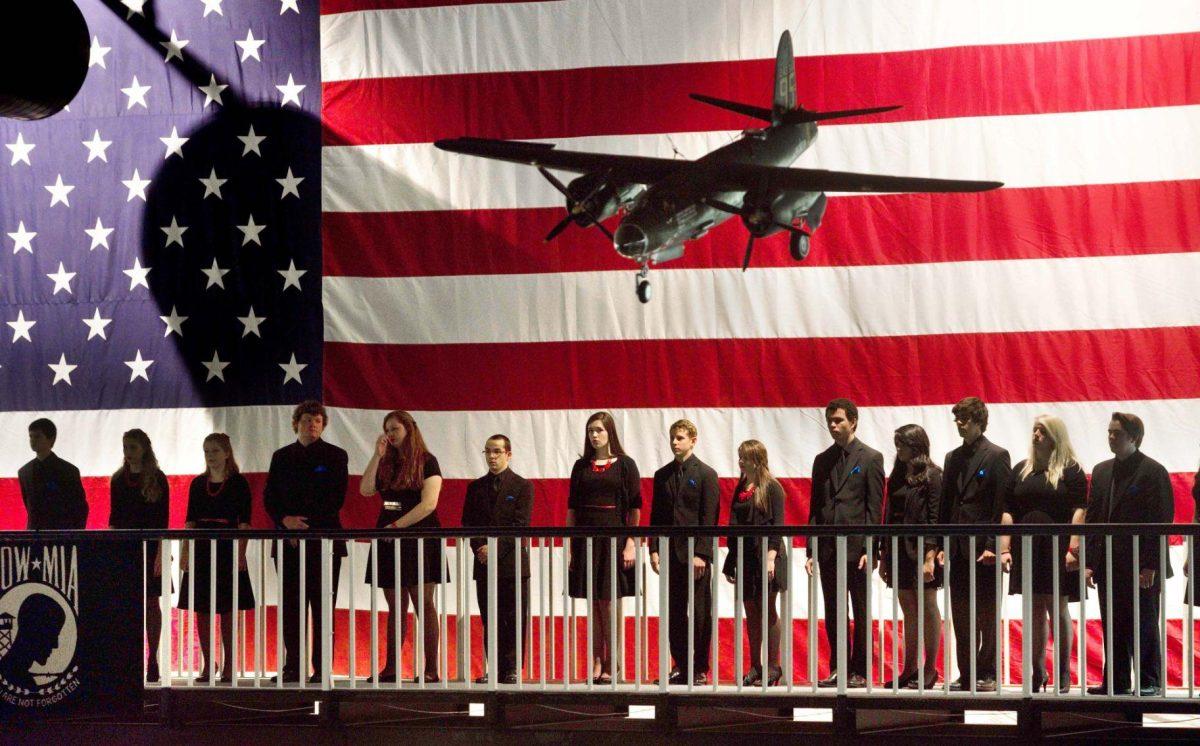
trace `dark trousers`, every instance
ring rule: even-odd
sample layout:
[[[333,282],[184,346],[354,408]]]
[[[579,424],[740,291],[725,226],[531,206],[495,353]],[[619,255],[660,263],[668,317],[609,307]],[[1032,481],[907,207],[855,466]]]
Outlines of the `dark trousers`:
[[[278,612],[283,615],[283,639],[286,659],[281,669],[285,679],[297,680],[302,676],[308,676],[308,662],[300,660],[300,641],[303,630],[300,617],[301,602],[300,591],[300,548],[285,541],[282,555],[283,567],[282,574],[283,596]],[[311,614],[312,643],[311,650],[314,671],[319,672],[322,659],[324,638],[321,610],[321,542],[317,540],[308,540],[305,547],[304,600],[305,614]],[[335,554],[332,558],[332,587],[329,591],[334,603],[336,602],[339,574],[342,557]],[[276,556],[277,569],[280,558]]]
[[[708,673],[710,664],[711,616],[712,611],[710,588],[712,566],[710,562],[704,575],[699,579],[695,579],[691,561],[680,563],[672,552],[669,559],[668,580],[668,617],[670,650],[676,668],[686,676],[688,669],[688,625],[690,620],[693,626],[693,650],[691,658],[693,662],[695,675]],[[694,605],[689,614],[688,604],[689,583],[694,587]]]
[[[866,677],[866,645],[866,576],[864,571],[858,569],[858,558],[847,562],[846,571],[847,592],[850,598],[850,609],[854,621],[852,643],[848,652],[849,675],[857,674]],[[818,563],[820,579],[825,609],[825,631],[830,653],[830,672],[837,670],[838,617],[837,612],[838,595],[837,588],[837,564],[835,556]]]
[[[970,585],[970,568],[965,553],[955,553],[950,559],[951,610],[960,680],[965,686],[969,686],[971,673],[971,659],[976,661],[976,680],[996,680],[996,664],[997,636],[996,627],[997,611],[995,581],[995,565],[976,564],[975,571],[976,586],[973,591]],[[970,606],[972,595],[975,599],[975,639],[971,640],[970,629],[972,621]]]
[[[1108,617],[1106,589],[1102,578],[1097,581],[1101,615],[1106,635],[1111,622],[1112,648],[1112,661],[1105,660],[1104,674],[1106,684],[1111,674],[1114,692],[1129,691],[1134,655],[1134,633],[1140,636],[1140,686],[1162,686],[1160,641],[1159,632],[1159,594],[1155,589],[1139,590],[1139,620],[1136,629],[1134,619],[1133,584],[1137,583],[1137,577],[1127,573],[1123,578],[1113,577],[1112,618]]]
[[[517,660],[516,581],[514,576],[499,576],[497,580],[497,592],[496,605],[498,621],[497,632],[497,646],[498,676],[503,677],[513,674],[519,674],[524,665]],[[487,573],[483,572],[475,581],[477,596],[483,628],[484,651],[487,651],[490,638]],[[529,593],[530,578],[524,577],[521,584],[521,608],[520,633],[522,642],[526,640],[530,614]],[[523,658],[528,652],[528,645],[522,644]]]

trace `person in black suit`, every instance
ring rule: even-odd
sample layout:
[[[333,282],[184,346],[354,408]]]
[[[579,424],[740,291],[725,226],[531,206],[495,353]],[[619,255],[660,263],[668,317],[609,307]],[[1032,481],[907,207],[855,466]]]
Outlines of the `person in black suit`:
[[[1183,571],[1184,576],[1189,580],[1184,592],[1184,603],[1188,603],[1190,598],[1193,601],[1200,599],[1200,592],[1191,591],[1191,581],[1190,568],[1197,565],[1196,560],[1200,553],[1200,536],[1193,537],[1191,556],[1185,556]],[[1191,494],[1193,501],[1193,523],[1200,523],[1200,470],[1194,478]]]
[[[1032,617],[1030,621],[1032,690],[1043,689],[1048,677],[1044,664],[1048,639],[1048,621],[1055,625],[1056,686],[1060,693],[1069,693],[1071,652],[1074,629],[1067,602],[1080,600],[1078,568],[1067,561],[1073,556],[1070,546],[1078,544],[1077,537],[1072,536],[1066,549],[1055,554],[1051,535],[1033,536],[1030,543],[1031,556],[1023,557],[1023,540],[1001,535],[999,558],[1004,570],[1011,570],[1009,594],[1022,594],[1025,568],[1029,565],[1032,596],[1030,603]],[[1077,524],[1083,522],[1088,490],[1086,477],[1075,456],[1065,423],[1053,415],[1040,415],[1035,419],[1028,458],[1016,464],[1002,493],[1001,524]],[[1058,564],[1058,588],[1054,584],[1054,567]]]
[[[1165,682],[1163,677],[1158,623],[1161,582],[1160,541],[1158,535],[1144,535],[1139,538],[1138,575],[1134,575],[1132,537],[1113,537],[1111,545],[1112,597],[1108,598],[1106,541],[1099,537],[1089,537],[1086,554],[1088,572],[1098,588],[1101,613],[1105,631],[1111,634],[1113,661],[1105,661],[1105,682],[1112,681],[1114,694],[1129,694],[1134,633],[1140,635],[1140,689],[1143,696],[1159,695]],[[1174,515],[1174,498],[1168,472],[1163,466],[1140,451],[1145,429],[1142,420],[1134,414],[1114,412],[1108,426],[1108,444],[1115,457],[1095,466],[1092,477],[1092,498],[1085,515],[1086,523],[1172,523]],[[1138,589],[1139,624],[1136,629],[1133,614],[1135,584]],[[1107,694],[1106,685],[1089,689],[1092,694]],[[1166,565],[1166,578],[1173,577],[1169,561]],[[1073,547],[1073,561],[1078,567],[1077,548]],[[1112,606],[1110,619],[1108,607],[1110,600]]]
[[[858,413],[855,403],[840,397],[830,402],[825,409],[826,424],[835,443],[815,458],[812,471],[812,495],[809,519],[810,525],[875,525],[881,522],[884,479],[882,454],[859,441],[856,436]],[[854,622],[853,642],[849,657],[848,687],[866,686],[866,574],[873,571],[872,558],[867,558],[863,536],[851,536],[847,538],[846,576]],[[836,548],[835,539],[820,540],[817,562],[827,616],[835,614],[838,602]],[[818,684],[825,687],[837,686],[836,657],[838,630],[833,620],[827,620],[825,627],[831,658],[830,675]],[[806,569],[809,575],[813,574],[814,558],[811,539],[808,543]]]
[[[89,509],[78,468],[58,457],[53,451],[58,429],[50,419],[40,418],[30,424],[28,430],[30,448],[35,452],[35,458],[19,468],[18,479],[23,501],[27,512],[27,530],[85,529]]]
[[[311,529],[341,529],[339,512],[344,503],[348,481],[348,458],[345,450],[324,441],[321,437],[328,422],[326,410],[319,401],[307,400],[298,405],[293,412],[292,426],[298,440],[273,452],[264,489],[264,506],[277,528],[296,532],[298,536]],[[283,616],[285,659],[280,674],[285,681],[299,681],[308,675],[308,661],[300,660],[300,637],[303,632],[299,614],[302,601],[312,620],[312,658],[319,673],[324,647],[323,622],[321,611],[321,541],[305,541],[305,595],[300,598],[300,542],[296,539],[283,541],[283,552],[275,557],[277,568],[282,561],[283,593],[280,610]],[[345,541],[334,541],[331,588],[326,589],[336,602],[341,559],[346,555]],[[309,681],[317,684],[320,675],[315,675]]]
[[[686,684],[689,659],[688,640],[689,618],[693,627],[693,648],[690,655],[695,685],[704,685],[709,670],[711,630],[710,570],[712,562],[712,541],[708,537],[695,539],[693,555],[689,557],[687,537],[675,537],[670,540],[668,579],[669,587],[668,610],[670,647],[674,665],[669,677],[670,684]],[[696,426],[687,419],[674,422],[668,430],[674,459],[654,473],[650,526],[712,526],[718,523],[719,491],[716,471],[693,455],[698,433]],[[658,543],[653,541],[649,555],[652,568],[657,575],[661,570]],[[694,607],[688,610],[689,584],[692,588]]]
[[[988,692],[996,690],[997,600],[994,574],[983,570],[994,568],[996,561],[995,529],[985,528],[986,533],[976,538],[975,557],[970,555],[970,536],[951,538],[949,549],[940,549],[937,559],[941,566],[950,558],[951,615],[955,636],[959,677],[950,687],[956,691],[969,690],[973,664],[976,690]],[[999,525],[1001,519],[1000,498],[1011,472],[1011,459],[1006,450],[990,442],[984,435],[989,420],[986,403],[975,397],[967,397],[955,404],[952,410],[958,432],[964,443],[947,454],[944,467],[943,490],[939,524],[974,524],[991,527]],[[970,636],[972,594],[975,600],[975,639]],[[970,588],[970,563],[977,563],[975,589]]]
[[[937,601],[937,590],[943,583],[942,571],[934,560],[940,544],[937,534],[926,535],[920,543],[917,536],[900,537],[897,542],[896,555],[892,555],[892,540],[880,540],[880,575],[889,586],[896,589],[904,616],[904,669],[888,688],[916,688],[933,686],[939,680],[936,667],[942,620]],[[886,524],[933,525],[938,521],[942,488],[942,470],[930,459],[930,442],[926,432],[920,425],[910,424],[895,430],[896,461],[887,484]],[[923,621],[923,642],[918,636],[918,619]],[[919,669],[918,648],[923,649],[924,665]],[[917,590],[919,574],[921,588]],[[924,609],[918,610],[920,600]]]
[[[777,607],[777,598],[780,591],[787,590],[787,572],[789,565],[786,548],[780,536],[768,538],[766,557],[762,556],[762,543],[760,539],[742,539],[742,599],[746,614],[746,625],[752,668],[743,679],[742,686],[761,686],[765,668],[768,686],[776,686],[783,676],[780,661],[781,622]],[[785,494],[781,484],[770,472],[766,447],[759,440],[747,440],[738,446],[738,462],[741,473],[730,506],[729,525],[776,526],[785,524]],[[731,584],[736,583],[739,571],[737,539],[731,536],[727,541],[728,550],[722,572]],[[767,597],[766,602],[767,621],[766,662],[763,661],[762,643],[764,558],[766,570]]]
[[[482,526],[525,527],[530,526],[534,495],[534,484],[509,469],[512,455],[510,438],[497,433],[486,440],[483,452],[487,462],[488,474],[470,483],[466,492],[461,523],[463,527]],[[489,641],[488,564],[496,564],[497,584],[496,592],[498,681],[505,684],[517,684],[523,664],[517,657],[517,625],[516,560],[517,540],[512,538],[497,538],[495,556],[490,558],[485,538],[475,537],[469,540],[475,558],[473,573],[482,623],[485,652]],[[523,539],[520,543],[520,576],[522,580],[520,598],[520,640],[526,640],[529,615],[529,555],[526,543]],[[476,679],[476,683],[487,683],[485,674]],[[528,646],[522,645],[523,653]]]

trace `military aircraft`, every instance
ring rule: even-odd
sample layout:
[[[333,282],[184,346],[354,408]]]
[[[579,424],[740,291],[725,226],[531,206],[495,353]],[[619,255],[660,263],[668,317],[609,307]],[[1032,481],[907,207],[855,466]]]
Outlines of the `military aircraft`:
[[[681,257],[686,244],[732,216],[740,217],[749,234],[742,265],[743,271],[749,266],[755,240],[784,230],[790,233],[790,254],[798,262],[809,254],[809,238],[820,225],[827,203],[825,192],[974,192],[999,188],[1002,182],[903,177],[788,167],[816,140],[818,121],[887,112],[900,107],[890,106],[823,112],[809,111],[797,105],[795,64],[790,33],[784,30],[778,45],[771,109],[692,93],[693,99],[760,120],[768,126],[744,131],[739,139],[696,160],[671,159],[558,150],[554,144],[463,137],[436,141],[434,146],[447,151],[534,166],[566,199],[567,215],[545,236],[548,242],[572,224],[597,227],[612,241],[617,252],[641,265],[635,283],[640,302],[650,301],[649,267]],[[549,169],[581,174],[565,186]],[[614,234],[601,222],[620,212],[624,214]]]

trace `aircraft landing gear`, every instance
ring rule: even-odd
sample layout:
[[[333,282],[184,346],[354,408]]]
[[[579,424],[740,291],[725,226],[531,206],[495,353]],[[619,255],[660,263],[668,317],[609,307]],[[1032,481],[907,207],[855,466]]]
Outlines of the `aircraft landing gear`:
[[[636,293],[640,302],[644,304],[650,302],[652,295],[652,289],[648,279],[648,265],[643,265],[637,274],[636,285]]]
[[[792,258],[796,261],[802,261],[808,256],[810,249],[810,239],[809,235],[799,232],[793,232],[790,238],[789,247]]]

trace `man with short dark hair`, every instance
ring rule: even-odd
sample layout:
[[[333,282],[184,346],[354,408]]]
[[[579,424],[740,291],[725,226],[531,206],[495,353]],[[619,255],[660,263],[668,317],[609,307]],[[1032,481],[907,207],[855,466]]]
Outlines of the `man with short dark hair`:
[[[825,410],[826,424],[834,443],[814,459],[812,471],[812,494],[809,525],[875,525],[881,522],[884,478],[882,454],[857,439],[858,409],[851,400],[841,398],[830,401]],[[866,686],[866,618],[866,575],[873,571],[873,561],[867,555],[863,536],[857,534],[846,539],[846,581],[854,623],[852,643],[848,656],[847,686],[855,688]],[[836,540],[830,537],[820,540],[816,558],[826,615],[825,630],[831,656],[830,675],[818,683],[823,687],[837,686],[838,673],[836,669],[838,630],[835,616],[838,602]],[[806,572],[813,574],[814,557],[811,538],[807,544]]]
[[[994,575],[982,568],[993,570],[997,560],[995,531],[976,538],[975,553],[971,554],[970,536],[953,537],[949,544],[951,606],[959,677],[950,687],[956,691],[971,690],[971,666],[974,661],[976,691],[990,692],[996,690],[997,600]],[[1011,459],[1006,450],[992,443],[984,436],[988,423],[987,405],[977,397],[966,397],[953,406],[952,413],[963,444],[946,454],[939,522],[945,524],[975,524],[998,526],[1001,520],[1001,493],[1011,474]],[[975,639],[971,639],[971,597],[975,599],[974,612]],[[975,588],[971,589],[970,566],[976,563]],[[938,562],[945,565],[946,549],[938,552]]]
[[[295,407],[291,423],[298,440],[275,451],[272,456],[264,492],[264,506],[277,527],[299,533],[315,530],[341,528],[339,512],[344,502],[348,481],[348,457],[344,450],[321,439],[328,420],[325,408],[316,400],[308,400]],[[304,597],[300,595],[300,550],[298,540],[284,541],[282,556],[276,555],[277,566],[282,561],[283,596],[280,609],[283,619],[285,657],[280,674],[285,681],[308,679],[308,660],[300,660],[300,639],[306,631],[300,621],[302,602],[305,614],[311,614],[312,641],[311,652],[316,673],[309,681],[318,682],[324,646],[323,623],[321,611],[321,542],[315,539],[305,542]],[[341,560],[346,554],[345,541],[333,541],[331,596],[336,601]]]
[[[712,539],[707,537],[695,539],[693,552],[689,557],[688,538],[680,536],[669,539],[668,596],[669,642],[674,665],[669,675],[669,684],[686,684],[689,664],[688,629],[692,626],[693,647],[690,656],[694,685],[704,685],[710,665],[711,617],[712,612],[710,586],[712,559]],[[699,432],[693,423],[685,419],[674,422],[668,430],[673,459],[654,473],[650,526],[716,526],[720,507],[717,472],[693,454]],[[650,545],[650,564],[657,575],[660,571],[661,560],[656,541]],[[693,607],[688,609],[689,586],[693,597]]]
[[[58,429],[50,419],[40,418],[30,424],[28,430],[30,448],[35,452],[35,458],[19,469],[18,478],[23,500],[27,513],[27,530],[80,530],[85,528],[89,509],[78,468],[57,456],[53,451]]]
[[[533,484],[510,469],[512,454],[510,438],[502,434],[495,434],[486,439],[483,450],[488,468],[488,474],[470,483],[467,487],[461,523],[463,527],[528,527],[531,521],[534,493]],[[518,628],[517,624],[516,557],[517,540],[513,538],[497,538],[495,556],[489,556],[486,539],[474,536],[469,542],[475,558],[473,572],[483,629],[483,643],[486,652],[490,640],[489,627],[491,623],[488,595],[488,566],[495,564],[497,577],[496,600],[496,615],[498,683],[517,684],[523,664],[517,657]],[[520,543],[520,639],[525,641],[530,613],[529,594],[530,567],[527,544],[523,539]],[[485,675],[476,679],[476,683],[488,683]],[[527,646],[522,645],[522,653],[527,652]]]
[[[1106,577],[1109,563],[1104,537],[1089,537],[1086,543],[1087,571],[1098,587],[1100,612],[1106,634],[1111,631],[1112,660],[1105,660],[1105,684],[1088,690],[1094,694],[1107,694],[1107,683],[1111,681],[1114,694],[1130,694],[1134,634],[1140,637],[1140,688],[1142,696],[1157,696],[1164,684],[1158,624],[1161,577],[1160,538],[1156,535],[1144,535],[1139,538],[1137,561],[1138,575],[1133,572],[1134,558],[1132,536],[1112,536],[1111,578]],[[1145,430],[1141,419],[1134,414],[1114,412],[1108,426],[1108,445],[1115,457],[1100,463],[1093,469],[1090,498],[1084,523],[1172,523],[1174,515],[1174,499],[1168,471],[1139,450]],[[1073,543],[1069,550],[1068,567],[1078,567],[1078,547]],[[1136,627],[1133,613],[1135,585],[1138,589],[1139,622]],[[1172,567],[1166,561],[1166,578],[1172,577]],[[1109,579],[1112,597],[1108,598]]]

